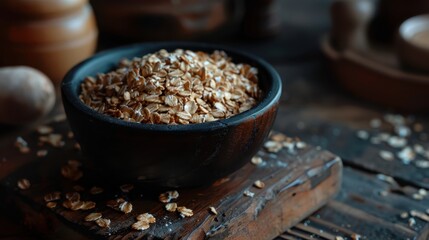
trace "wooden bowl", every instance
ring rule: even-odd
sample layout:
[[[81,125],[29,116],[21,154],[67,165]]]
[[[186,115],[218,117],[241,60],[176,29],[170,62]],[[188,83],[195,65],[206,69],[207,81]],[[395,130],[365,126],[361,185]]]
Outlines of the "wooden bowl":
[[[220,46],[192,43],[149,43],[119,48],[100,53],[78,65],[67,74],[61,85],[63,101],[69,123],[77,139],[81,145],[84,155],[88,157],[87,163],[111,178],[127,179],[131,181],[139,179],[147,184],[158,186],[178,187],[202,185],[208,184],[235,171],[247,163],[254,154],[258,151],[269,132],[275,119],[281,92],[281,80],[274,68],[261,59],[253,56]],[[147,124],[128,122],[101,114],[89,108],[79,98],[80,84],[86,76],[91,76],[112,70],[122,58],[131,58],[164,49],[173,50],[179,48],[211,52],[215,50],[224,50],[236,62],[243,62],[258,68],[259,85],[264,93],[263,97],[257,105],[251,109],[227,119],[207,123],[184,125],[167,125]]]
[[[421,15],[413,17],[409,19],[402,23],[399,29],[398,37],[397,42],[397,48],[398,56],[405,66],[411,69],[415,69],[421,72],[425,72],[429,77],[429,14],[425,15]]]
[[[406,71],[400,68],[393,50],[385,51],[381,51],[367,46],[358,50],[351,48],[339,51],[333,47],[329,38],[325,37],[322,42],[322,50],[329,62],[332,71],[337,81],[346,89],[355,95],[367,100],[378,104],[387,107],[408,112],[423,112],[429,110],[429,102],[426,97],[429,95],[429,76]]]

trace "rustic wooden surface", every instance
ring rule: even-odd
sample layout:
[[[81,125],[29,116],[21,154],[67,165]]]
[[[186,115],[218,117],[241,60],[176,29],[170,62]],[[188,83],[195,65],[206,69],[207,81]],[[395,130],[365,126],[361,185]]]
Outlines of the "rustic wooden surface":
[[[340,158],[326,151],[311,146],[301,149],[296,149],[292,152],[284,149],[277,153],[272,153],[262,150],[257,154],[264,159],[264,163],[256,166],[250,163],[232,175],[206,187],[179,190],[180,196],[177,200],[178,206],[186,206],[194,211],[194,216],[182,219],[177,213],[169,213],[164,208],[164,204],[160,203],[157,196],[164,191],[153,191],[137,184],[129,194],[120,191],[120,184],[108,183],[94,175],[88,169],[84,169],[83,178],[73,182],[64,178],[61,174],[61,167],[71,159],[84,162],[79,152],[73,147],[75,143],[73,139],[64,139],[65,147],[39,146],[39,135],[35,130],[21,136],[29,145],[31,152],[23,155],[14,145],[14,138],[2,145],[0,151],[4,160],[0,177],[1,209],[29,228],[37,231],[44,237],[52,239],[100,238],[113,239],[134,239],[144,237],[144,239],[204,239],[208,237],[215,239],[272,239],[300,221],[322,206],[338,192],[341,183],[342,165]],[[82,200],[91,200],[97,203],[96,209],[83,211],[72,211],[61,206],[65,193],[74,192],[73,187],[76,183],[87,190],[81,192]],[[159,220],[147,231],[135,231],[131,229],[137,215],[146,212],[153,214]],[[133,211],[128,215],[106,207],[105,202],[121,197],[133,204]],[[92,212],[99,212],[112,221],[110,228],[99,228],[92,222],[85,222],[84,217]],[[51,210],[45,207],[44,195],[55,191],[62,191],[62,199],[58,202],[58,206]],[[70,130],[67,123],[63,121],[49,124],[55,132],[66,136]],[[26,190],[18,189],[17,182],[23,178],[30,180],[32,186]],[[94,186],[102,187],[106,191],[94,196],[89,193],[89,189]],[[251,185],[257,180],[265,182],[264,189],[258,189]],[[41,149],[48,149],[48,154],[44,157],[37,157],[36,152]],[[254,192],[255,197],[247,197],[242,194],[246,190]],[[210,206],[215,207],[219,215],[214,216],[208,210]],[[270,222],[270,229],[259,224],[263,222]]]
[[[410,228],[407,219],[401,219],[400,213],[412,210],[424,211],[429,208],[429,199],[416,200],[398,190],[397,186],[393,186],[381,180],[376,176],[380,173],[393,176],[400,186],[411,191],[415,191],[423,187],[427,189],[428,170],[416,168],[412,165],[403,165],[395,161],[387,163],[378,157],[378,149],[385,149],[386,145],[373,145],[355,138],[354,132],[361,129],[370,129],[369,121],[374,118],[382,118],[384,114],[393,112],[393,110],[379,107],[351,96],[337,85],[325,65],[325,61],[319,49],[321,37],[328,31],[330,26],[328,13],[331,0],[300,0],[282,0],[283,8],[283,31],[279,37],[265,42],[251,42],[243,40],[235,40],[227,43],[233,46],[238,47],[264,57],[274,65],[281,75],[284,85],[284,93],[282,97],[282,105],[274,128],[290,135],[296,135],[308,142],[326,148],[342,157],[345,167],[344,171],[343,186],[337,198],[308,218],[279,236],[278,239],[335,239],[336,235],[350,238],[354,234],[359,234],[362,239],[391,239],[395,240],[410,239],[429,240],[429,225],[426,221],[416,218],[416,224]],[[18,225],[14,225],[6,216],[0,219],[0,237],[8,239],[35,238]],[[429,117],[427,113],[414,116],[417,120],[425,125],[425,132],[428,133],[429,125]],[[2,139],[10,135],[17,135],[20,129],[11,130],[3,128]],[[413,135],[413,141],[420,142],[427,147],[428,141]],[[384,190],[388,194],[383,197]]]

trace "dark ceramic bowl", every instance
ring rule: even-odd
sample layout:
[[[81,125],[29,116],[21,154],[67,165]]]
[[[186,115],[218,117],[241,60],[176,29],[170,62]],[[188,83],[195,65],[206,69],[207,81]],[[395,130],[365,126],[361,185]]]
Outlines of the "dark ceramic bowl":
[[[220,46],[197,43],[147,43],[119,48],[100,53],[74,67],[65,77],[61,85],[63,102],[68,120],[77,140],[81,145],[83,154],[88,158],[87,166],[92,166],[111,178],[116,178],[130,180],[140,180],[149,185],[173,187],[195,186],[208,184],[237,170],[250,160],[253,155],[258,151],[269,132],[275,119],[278,107],[278,103],[281,93],[281,79],[273,67],[260,58]],[[246,63],[258,68],[259,85],[263,92],[263,96],[260,102],[252,109],[227,119],[207,123],[184,125],[167,125],[147,124],[128,122],[101,114],[91,109],[79,100],[80,84],[86,76],[94,76],[98,73],[107,72],[115,68],[120,59],[140,56],[163,49],[174,50],[178,48],[211,52],[217,49],[223,50],[236,62]]]

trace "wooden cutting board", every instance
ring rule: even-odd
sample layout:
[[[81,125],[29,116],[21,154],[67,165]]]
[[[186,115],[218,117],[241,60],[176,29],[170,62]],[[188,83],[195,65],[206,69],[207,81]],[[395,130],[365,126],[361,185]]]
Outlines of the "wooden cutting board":
[[[112,183],[93,174],[82,165],[83,177],[76,181],[64,178],[61,173],[61,168],[71,160],[82,160],[79,151],[75,149],[75,141],[67,136],[69,132],[68,124],[64,120],[50,123],[55,133],[61,134],[65,145],[61,147],[53,147],[46,143],[40,146],[39,140],[40,134],[34,130],[21,136],[28,144],[31,152],[23,154],[14,146],[15,138],[0,144],[0,207],[16,220],[22,222],[25,226],[38,232],[45,238],[56,239],[226,239],[272,239],[303,219],[322,206],[338,192],[341,183],[342,165],[340,158],[331,153],[312,146],[301,146],[292,150],[285,147],[276,153],[261,150],[258,154],[263,160],[262,164],[257,165],[250,163],[230,176],[219,180],[210,186],[190,189],[177,189],[180,195],[174,202],[193,210],[193,217],[182,218],[177,212],[169,212],[165,210],[165,204],[158,200],[159,194],[169,189],[148,189],[136,183],[132,183],[135,187],[127,193],[122,191],[120,186],[127,183]],[[80,193],[82,201],[92,201],[97,204],[94,209],[73,211],[62,207],[66,193],[75,191],[76,184],[84,188]],[[136,222],[136,216],[147,212],[153,214],[157,221],[146,230],[142,231],[132,230],[131,225]],[[106,201],[121,198],[133,204],[133,211],[127,214],[107,207]],[[84,217],[93,212],[102,213],[103,217],[112,220],[109,228],[101,228],[94,222],[85,222]],[[45,194],[60,190],[61,198],[55,208],[48,208],[44,199]],[[25,190],[18,188],[17,183],[24,178],[29,180],[31,186]],[[94,185],[105,189],[102,193],[94,195],[88,192]],[[261,189],[254,186],[256,180],[262,181],[266,186]],[[42,149],[48,150],[47,155],[43,157],[37,156],[37,152]],[[255,193],[252,198],[244,194],[245,190]],[[208,207],[214,207],[217,212],[216,216]]]

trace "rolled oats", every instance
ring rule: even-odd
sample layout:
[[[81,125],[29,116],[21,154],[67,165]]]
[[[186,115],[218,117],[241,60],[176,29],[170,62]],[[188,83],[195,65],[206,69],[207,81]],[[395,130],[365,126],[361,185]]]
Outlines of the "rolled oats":
[[[215,51],[211,54],[179,49],[172,52],[161,50],[155,53],[131,60],[121,61],[117,70],[94,77],[87,77],[81,85],[80,100],[98,112],[127,121],[157,124],[186,124],[207,122],[227,118],[252,108],[257,102],[261,95],[258,85],[257,69],[245,64],[235,64],[223,51]]]
[[[42,150],[38,150],[36,154],[38,158],[39,157],[43,157],[47,156],[48,152],[47,150],[43,149]]]
[[[179,193],[176,191],[168,191],[159,195],[159,200],[164,203],[169,203],[171,200],[176,199],[179,197]]]
[[[38,133],[42,135],[46,135],[51,133],[53,132],[53,128],[49,126],[45,125],[40,125],[42,126],[38,126],[36,130],[37,130]]]
[[[252,164],[257,165],[259,165],[263,163],[263,159],[262,158],[258,156],[253,156],[251,160]]]
[[[99,219],[98,219],[95,221],[98,226],[102,228],[109,228],[110,226],[111,220],[109,219],[101,218]]]
[[[95,221],[101,218],[102,216],[102,214],[100,213],[91,213],[85,217],[85,221],[92,222],[90,221]]]
[[[22,190],[26,190],[30,188],[31,186],[31,184],[29,180],[25,178],[18,180],[17,184],[18,188]]]
[[[81,207],[79,208],[82,210],[89,210],[95,208],[96,204],[95,202],[91,201],[84,201]]]
[[[182,218],[189,217],[193,216],[193,210],[191,209],[189,209],[183,206],[179,206],[181,207],[177,207],[177,211],[181,214],[180,215]]]
[[[80,201],[80,194],[77,192],[69,192],[67,193],[66,193],[65,197],[68,201],[69,200],[73,202],[77,202]]]
[[[137,220],[140,221],[145,221],[149,223],[155,223],[156,221],[156,219],[152,214],[148,213],[143,213],[145,214],[141,214],[136,217]]]
[[[133,229],[138,230],[145,230],[149,228],[151,223],[155,223],[156,222],[156,218],[151,214],[147,213],[145,213],[137,216],[137,222],[135,222],[132,226]]]
[[[210,214],[211,212],[213,215],[217,215],[218,214],[216,208],[215,208],[211,206],[212,207],[209,207]]]
[[[265,183],[259,180],[256,180],[253,185],[257,188],[261,189],[265,187]]]
[[[243,192],[244,196],[250,197],[254,197],[255,193],[248,190],[246,190]]]
[[[44,196],[44,198],[45,202],[49,202],[59,200],[61,197],[61,192],[57,191],[55,192],[49,193]]]
[[[30,152],[30,148],[28,147],[28,143],[21,137],[17,137],[15,142],[14,145],[21,153],[25,154]]]
[[[64,146],[65,144],[66,143],[62,140],[63,136],[60,134],[50,133],[52,134],[41,136],[39,138],[39,142],[43,144],[45,143],[49,144],[54,147],[59,148]]]
[[[89,190],[90,194],[94,195],[102,193],[104,190],[104,189],[100,187],[95,186],[93,187]]]
[[[46,205],[46,207],[51,208],[51,209],[56,207],[57,206],[57,202],[47,202]]]
[[[175,212],[177,209],[177,203],[168,203],[165,205],[165,209],[170,212]]]
[[[122,212],[127,214],[131,212],[132,212],[133,207],[132,204],[126,201],[125,201],[121,203],[120,203],[118,207],[121,212],[122,210]]]
[[[142,231],[148,229],[150,226],[149,222],[145,221],[138,221],[132,224],[132,229]]]

